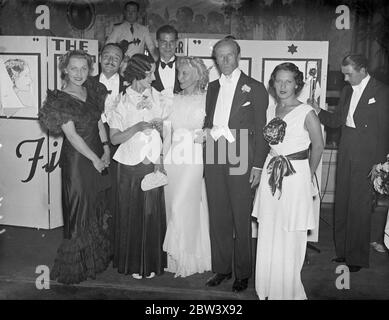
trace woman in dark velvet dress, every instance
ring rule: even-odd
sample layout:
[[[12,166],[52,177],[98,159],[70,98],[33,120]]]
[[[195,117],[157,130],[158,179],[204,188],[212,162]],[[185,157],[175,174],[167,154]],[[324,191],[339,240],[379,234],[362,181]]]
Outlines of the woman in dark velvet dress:
[[[104,127],[100,119],[101,114],[104,109],[104,102],[107,92],[105,86],[87,77],[91,70],[92,62],[91,57],[83,51],[70,51],[60,60],[60,67],[65,83],[63,90],[48,90],[47,98],[40,112],[40,120],[51,134],[65,133],[61,153],[60,166],[62,170],[62,197],[64,228],[64,239],[58,250],[54,265],[51,271],[51,278],[65,284],[79,283],[89,278],[94,279],[96,274],[105,270],[109,263],[111,255],[108,235],[104,227],[106,208],[105,192],[110,186],[110,180],[106,168],[109,164],[109,147]]]

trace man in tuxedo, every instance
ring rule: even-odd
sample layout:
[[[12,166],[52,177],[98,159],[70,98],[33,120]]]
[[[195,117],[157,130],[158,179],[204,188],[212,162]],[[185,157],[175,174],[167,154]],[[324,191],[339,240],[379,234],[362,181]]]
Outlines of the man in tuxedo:
[[[133,1],[128,1],[124,6],[123,16],[125,17],[123,23],[115,24],[112,33],[107,37],[106,43],[119,43],[125,39],[128,43],[128,48],[125,55],[129,58],[135,54],[138,53],[144,54],[146,45],[148,50],[155,60],[157,60],[158,54],[153,41],[151,38],[148,28],[138,23],[138,19],[140,7],[138,3]]]
[[[210,232],[212,259],[212,269],[215,274],[206,282],[207,286],[216,286],[226,279],[230,279],[234,270],[235,280],[231,289],[235,292],[245,290],[252,273],[252,233],[251,226],[252,190],[259,182],[263,165],[268,152],[268,146],[263,137],[262,130],[266,123],[266,111],[268,104],[268,94],[263,84],[247,76],[239,69],[240,49],[239,44],[231,38],[226,38],[217,42],[214,48],[214,55],[217,64],[222,74],[220,79],[209,83],[206,99],[206,115],[204,127],[207,133],[206,138],[204,167],[209,209]]]
[[[101,73],[93,77],[95,81],[97,81],[105,85],[110,92],[105,101],[105,111],[115,106],[115,100],[119,98],[119,94],[126,89],[124,78],[118,72],[124,56],[122,49],[117,43],[108,43],[102,48],[99,60],[101,68]],[[109,142],[111,154],[109,170],[110,171],[111,183],[112,187],[109,189],[107,197],[108,199],[108,206],[115,222],[115,211],[116,213],[115,204],[116,187],[117,171],[117,162],[112,158],[118,147],[113,145]],[[107,132],[107,137],[109,137],[109,127],[106,121],[105,113],[102,113],[102,119]]]
[[[160,58],[156,61],[155,79],[152,83],[152,85],[156,90],[161,91],[165,89],[173,89],[174,94],[181,91],[180,85],[178,79],[178,71],[176,67],[176,60],[175,51],[177,46],[178,34],[177,30],[172,26],[168,25],[164,25],[158,29],[156,33],[157,43]]]
[[[347,264],[351,272],[359,271],[363,267],[369,267],[370,231],[372,210],[373,190],[368,176],[373,164],[384,162],[389,151],[389,88],[369,75],[367,68],[368,60],[362,55],[347,55],[342,62],[341,69],[345,79],[349,84],[344,87],[341,93],[339,104],[334,114],[320,108],[316,103],[313,104],[321,122],[332,128],[341,127],[342,131],[338,152],[337,163],[336,189],[335,194],[334,233],[336,256],[332,261]]]

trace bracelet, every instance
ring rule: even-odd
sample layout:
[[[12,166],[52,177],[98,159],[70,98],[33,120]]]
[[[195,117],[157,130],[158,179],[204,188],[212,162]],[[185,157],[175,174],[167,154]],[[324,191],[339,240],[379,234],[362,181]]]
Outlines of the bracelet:
[[[109,143],[108,141],[106,141],[102,142],[103,147],[105,145],[107,145],[108,147]]]

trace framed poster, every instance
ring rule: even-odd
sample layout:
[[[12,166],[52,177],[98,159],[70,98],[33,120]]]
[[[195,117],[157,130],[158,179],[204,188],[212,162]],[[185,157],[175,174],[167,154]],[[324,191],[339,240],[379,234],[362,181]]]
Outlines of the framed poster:
[[[1,36],[0,40],[2,44],[0,47],[0,117],[23,119],[37,119],[43,96],[46,90],[47,83],[46,74],[47,67],[46,62],[46,54],[45,50],[46,44],[46,37]]]

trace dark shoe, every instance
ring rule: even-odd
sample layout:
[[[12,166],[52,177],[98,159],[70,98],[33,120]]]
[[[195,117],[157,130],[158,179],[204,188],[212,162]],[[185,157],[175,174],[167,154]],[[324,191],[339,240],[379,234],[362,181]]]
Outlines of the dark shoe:
[[[222,281],[231,279],[231,273],[225,274],[216,273],[206,282],[206,286],[215,287],[213,286],[218,286]]]
[[[353,265],[347,265],[348,269],[349,267],[349,272],[356,272],[360,271],[362,267]]]
[[[233,292],[240,292],[246,290],[248,286],[248,279],[244,279],[240,280],[236,279],[233,284],[232,289]]]
[[[330,261],[337,263],[343,263],[345,262],[345,258],[340,257],[336,257],[334,258]]]

